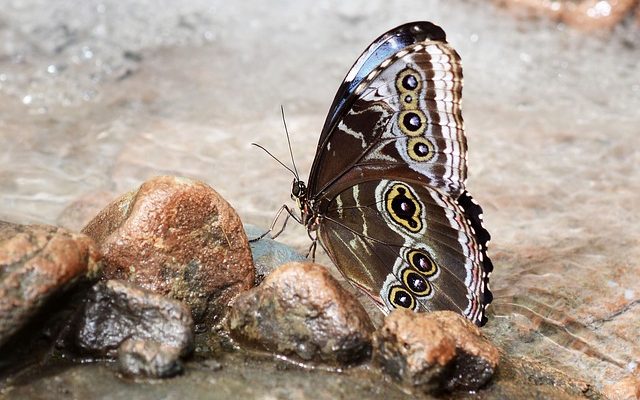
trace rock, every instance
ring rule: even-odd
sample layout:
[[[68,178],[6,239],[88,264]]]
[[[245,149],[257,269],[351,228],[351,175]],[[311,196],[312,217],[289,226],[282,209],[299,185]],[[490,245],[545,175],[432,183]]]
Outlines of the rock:
[[[29,321],[52,298],[68,289],[81,278],[85,277],[91,279],[97,276],[100,265],[100,256],[97,248],[93,241],[85,235],[73,233],[58,227],[42,225],[19,225],[0,221],[0,346]]]
[[[628,375],[628,376],[615,383],[605,386],[603,393],[611,400],[633,400],[640,399],[640,376],[636,375]]]
[[[489,381],[497,367],[499,359],[498,350],[482,336],[478,327],[456,313],[448,311],[441,311],[429,313],[414,313],[408,310],[394,310],[385,320],[384,325],[374,334],[374,360],[388,374],[410,386],[429,393],[459,389],[466,390],[477,390]]]
[[[590,31],[600,29],[610,29],[619,24],[626,15],[630,13],[636,4],[636,0],[582,0],[578,1],[568,0],[557,0],[553,1],[545,0],[493,0],[499,5],[516,12],[524,11],[536,16],[545,16],[584,31]]]
[[[174,376],[182,372],[183,368],[180,358],[180,349],[176,347],[150,340],[128,339],[121,344],[118,350],[118,366],[119,370],[123,375],[132,377],[141,376],[155,378],[166,378]]]
[[[112,357],[125,340],[130,339],[152,341],[179,349],[179,355],[187,355],[192,351],[194,341],[193,322],[190,310],[183,303],[135,286],[125,281],[111,280],[96,284],[88,295],[86,302],[73,323],[69,335],[76,350],[82,354]]]
[[[291,356],[306,361],[319,361],[331,363],[348,364],[357,362],[369,357],[371,348],[370,338],[373,327],[365,311],[352,294],[346,291],[323,267],[312,263],[290,262],[273,271],[262,283],[259,287],[241,295],[234,301],[229,318],[230,331],[235,339],[245,344],[252,345],[285,356]]]
[[[151,179],[134,192],[127,193],[109,205],[84,228],[83,232],[96,240],[105,258],[104,276],[109,279],[119,279],[131,281],[147,289],[185,302],[190,308],[197,323],[209,316],[214,318],[226,308],[229,301],[238,294],[253,286],[255,274],[248,242],[239,218],[231,206],[210,187],[203,183],[183,178],[165,176]]]
[[[56,224],[72,231],[80,231],[90,221],[95,217],[97,213],[110,203],[110,199],[116,198],[117,194],[113,192],[104,190],[98,190],[81,195],[66,207],[61,212],[56,219]]]
[[[244,228],[250,241],[250,246],[256,271],[256,279],[257,283],[279,266],[291,261],[303,261],[305,258],[290,247],[282,243],[276,241],[267,236],[261,239],[251,242],[254,238],[256,238],[263,234],[266,230],[245,223]]]

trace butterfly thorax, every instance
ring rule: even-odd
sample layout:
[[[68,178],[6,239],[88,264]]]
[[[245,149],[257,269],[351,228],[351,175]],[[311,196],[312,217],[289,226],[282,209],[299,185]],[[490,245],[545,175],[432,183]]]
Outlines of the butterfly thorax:
[[[301,223],[310,231],[314,231],[318,229],[320,221],[319,214],[315,208],[312,200],[308,196],[307,188],[305,182],[295,179],[292,186],[291,197],[296,203],[301,213]]]

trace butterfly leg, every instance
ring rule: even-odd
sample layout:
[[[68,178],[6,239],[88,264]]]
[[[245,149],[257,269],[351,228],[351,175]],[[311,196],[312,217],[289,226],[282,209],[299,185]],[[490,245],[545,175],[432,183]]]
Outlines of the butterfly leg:
[[[312,242],[307,253],[306,258],[309,258],[310,254],[312,262],[315,262],[315,253],[316,251],[318,238],[317,235],[314,238],[311,234],[311,231],[307,231],[308,235],[312,241]]]
[[[260,240],[274,231],[275,226],[283,211],[287,211],[287,215],[281,228],[274,234],[270,237],[273,239],[277,238],[285,229],[288,221],[290,217],[291,217],[300,224],[301,222],[300,218],[286,205],[283,205],[278,211],[270,227],[266,232],[255,238],[249,240],[249,242],[256,242]]]

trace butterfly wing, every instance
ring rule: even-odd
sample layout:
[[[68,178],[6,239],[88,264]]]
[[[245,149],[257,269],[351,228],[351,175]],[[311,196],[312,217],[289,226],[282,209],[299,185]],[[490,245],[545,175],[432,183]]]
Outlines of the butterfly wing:
[[[427,22],[404,25],[384,35],[361,56],[347,76],[339,91],[320,138],[309,181],[309,190],[319,198],[329,199],[357,181],[374,177],[401,176],[406,180],[427,184],[457,197],[463,190],[466,177],[466,142],[460,108],[462,73],[459,56],[446,42],[444,31]],[[384,46],[395,37],[406,38],[394,46]],[[414,36],[408,34],[412,30],[431,33]]]
[[[319,237],[325,249],[346,278],[369,294],[385,309],[404,307],[419,310],[456,310],[481,326],[484,322],[484,309],[491,299],[487,278],[493,267],[485,252],[489,234],[481,225],[482,211],[465,191],[467,146],[461,113],[462,71],[459,55],[447,43],[443,30],[427,21],[402,25],[381,36],[360,56],[341,85],[325,123],[309,179],[309,194],[320,217]],[[395,193],[394,198],[408,201],[395,204],[386,200]],[[408,209],[392,213],[395,206]],[[417,210],[421,211],[408,219],[402,219]]]
[[[350,281],[368,294],[385,310],[402,307],[421,311],[456,310],[480,326],[485,323],[485,307],[493,299],[488,287],[488,279],[492,266],[485,252],[489,234],[481,225],[482,211],[465,191],[456,201],[434,189],[401,181],[384,179],[358,183],[335,196],[324,214],[319,233],[323,245],[332,259]]]

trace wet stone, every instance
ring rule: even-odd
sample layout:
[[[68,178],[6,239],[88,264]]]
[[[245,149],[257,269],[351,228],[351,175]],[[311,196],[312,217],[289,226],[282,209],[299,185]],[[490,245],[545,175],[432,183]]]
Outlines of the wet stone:
[[[304,361],[319,362],[334,364],[352,364],[368,358],[370,354],[371,344],[370,340],[373,326],[363,308],[353,295],[346,291],[321,265],[305,262],[290,262],[273,271],[259,286],[240,296],[234,301],[229,318],[229,324],[232,335],[240,343]]]
[[[138,287],[131,283],[115,280],[97,283],[87,297],[86,302],[73,322],[69,339],[74,349],[82,354],[113,357],[120,346],[128,339],[154,341],[177,349],[178,353],[183,356],[192,352],[194,342],[193,323],[190,311],[187,306],[180,302]]]
[[[164,176],[154,178],[142,184],[137,191],[128,193],[111,203],[84,228],[83,232],[96,240],[105,258],[104,276],[109,279],[120,279],[130,281],[155,292],[183,301],[190,307],[196,323],[208,319],[217,319],[232,298],[253,286],[255,274],[249,245],[240,220],[234,209],[216,192],[204,183],[183,178]]]
[[[250,246],[256,271],[256,279],[259,283],[266,276],[279,266],[292,261],[303,261],[304,257],[288,246],[284,244],[272,239],[268,235],[258,240],[253,240],[265,233],[266,229],[261,228],[245,223],[244,228],[250,241]]]
[[[122,343],[118,349],[118,369],[124,376],[135,377],[166,378],[174,376],[183,371],[183,367],[180,357],[180,348],[150,340],[128,339]]]
[[[73,233],[58,227],[43,225],[21,225],[0,221],[0,347],[33,317],[54,297],[67,290],[82,278],[92,279],[97,276],[100,265],[100,255],[93,241],[85,235]]]
[[[374,360],[385,372],[406,385],[428,393],[457,390],[477,390],[488,382],[496,370],[499,359],[498,349],[482,336],[478,327],[456,313],[447,311],[428,313],[414,313],[408,310],[394,310],[385,320],[384,325],[374,334]]]

